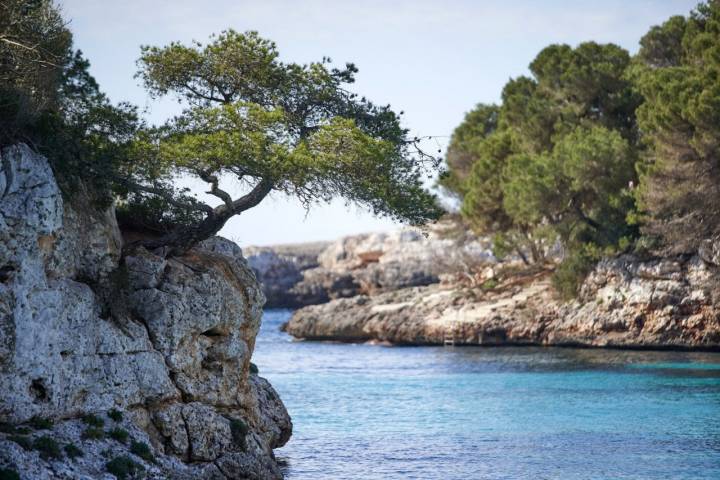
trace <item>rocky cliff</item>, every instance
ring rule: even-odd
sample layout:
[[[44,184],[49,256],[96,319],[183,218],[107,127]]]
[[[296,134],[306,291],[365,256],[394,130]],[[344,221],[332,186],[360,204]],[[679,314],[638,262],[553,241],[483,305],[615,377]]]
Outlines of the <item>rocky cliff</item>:
[[[484,288],[465,288],[452,284],[403,289],[374,296],[363,295],[303,308],[295,312],[286,328],[289,333],[299,338],[359,342],[372,340],[406,344],[540,345],[647,348],[720,349],[720,241],[707,241],[699,254],[695,256],[644,260],[628,256],[602,261],[585,281],[579,299],[567,304],[556,297],[547,271],[525,276],[510,276],[504,282]]]
[[[474,264],[493,260],[489,240],[475,237],[463,230],[459,230],[454,222],[444,222],[432,226],[424,231],[408,228],[386,233],[377,233],[348,236],[328,244],[308,244],[304,245],[254,248],[249,250],[248,261],[260,280],[268,300],[267,307],[272,308],[293,308],[324,303],[334,299],[351,297],[363,294],[376,294],[414,286],[422,286],[438,283],[443,274],[469,268]]]
[[[10,478],[14,470],[23,479],[83,479],[106,478],[133,478],[133,473],[155,479],[261,479],[282,477],[271,451],[287,442],[293,426],[281,400],[268,382],[250,371],[250,360],[261,319],[263,295],[238,246],[219,237],[208,240],[183,257],[166,259],[141,249],[122,257],[122,238],[112,209],[96,210],[83,191],[64,199],[46,160],[23,145],[2,150],[0,180],[0,420],[0,471]]]

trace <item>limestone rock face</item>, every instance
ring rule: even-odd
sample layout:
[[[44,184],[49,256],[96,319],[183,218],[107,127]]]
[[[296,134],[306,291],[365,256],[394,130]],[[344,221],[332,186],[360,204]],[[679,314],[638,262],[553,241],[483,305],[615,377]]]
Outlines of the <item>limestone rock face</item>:
[[[324,303],[334,299],[351,297],[361,294],[375,294],[409,287],[429,285],[440,282],[442,274],[458,272],[468,268],[471,264],[495,262],[489,240],[474,237],[466,232],[452,232],[458,225],[448,222],[435,225],[425,232],[416,229],[406,228],[387,233],[377,233],[348,236],[330,244],[315,254],[314,262],[310,260],[312,253],[299,244],[294,255],[288,254],[289,247],[264,247],[249,256],[250,265],[257,273],[268,299],[268,307],[284,307],[293,308]],[[303,256],[297,253],[304,250]]]
[[[459,344],[504,345],[569,345],[603,347],[719,349],[720,345],[720,268],[698,257],[643,261],[629,256],[602,261],[584,283],[579,300],[565,303],[556,298],[548,274],[533,276],[519,283],[517,279],[487,291],[464,289],[451,285],[435,285],[397,290],[377,295],[335,300],[322,305],[309,306],[296,311],[286,327],[287,332],[299,338],[359,342],[372,340],[403,344],[443,344],[446,340]]]
[[[23,424],[35,416],[55,420],[53,430],[31,433],[30,439],[43,435],[82,446],[86,453],[85,461],[48,461],[10,441],[7,433],[0,433],[0,466],[16,469],[23,478],[101,478],[108,460],[100,455],[102,442],[80,438],[83,428],[77,418],[92,413],[102,417],[112,408],[125,412],[127,428],[135,439],[147,442],[158,459],[156,464],[132,456],[152,478],[280,478],[271,450],[288,441],[292,427],[287,411],[269,383],[249,373],[249,364],[261,319],[264,296],[239,247],[220,237],[207,240],[183,257],[165,259],[141,248],[121,259],[122,240],[112,209],[98,212],[80,192],[70,201],[64,201],[47,161],[23,145],[2,150],[0,178],[0,396],[0,423]],[[239,434],[235,424],[245,425]]]

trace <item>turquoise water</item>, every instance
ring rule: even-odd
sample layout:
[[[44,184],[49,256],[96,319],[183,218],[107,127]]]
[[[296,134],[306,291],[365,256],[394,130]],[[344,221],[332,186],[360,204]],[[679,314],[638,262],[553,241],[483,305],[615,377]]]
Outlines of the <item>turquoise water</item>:
[[[499,348],[391,347],[293,341],[277,327],[290,316],[288,311],[267,311],[253,360],[277,389],[292,416],[295,429],[289,444],[275,452],[285,464],[286,477],[295,479],[720,479],[720,353],[653,352],[517,347]]]

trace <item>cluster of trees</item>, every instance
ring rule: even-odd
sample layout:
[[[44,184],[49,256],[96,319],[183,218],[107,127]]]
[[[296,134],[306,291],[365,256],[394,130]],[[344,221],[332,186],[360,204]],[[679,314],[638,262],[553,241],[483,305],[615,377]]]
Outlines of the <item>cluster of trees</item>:
[[[219,231],[231,217],[255,206],[274,190],[295,196],[306,205],[339,197],[366,207],[375,213],[418,225],[442,214],[435,197],[424,189],[421,181],[427,168],[437,167],[438,160],[423,153],[390,106],[380,106],[347,90],[358,70],[351,64],[335,69],[327,59],[304,65],[280,62],[275,44],[253,32],[241,33],[229,30],[211,38],[208,43],[172,44],[162,47],[142,47],[137,74],[152,96],[175,95],[184,107],[183,112],[160,127],[150,127],[141,121],[133,105],[111,105],[88,72],[88,62],[72,48],[72,37],[52,0],[0,0],[0,146],[23,140],[47,155],[65,185],[90,185],[100,198],[116,200],[124,220],[158,233],[144,244],[177,255]],[[203,180],[217,201],[212,206],[175,187],[179,174]]]
[[[702,239],[720,235],[720,1],[714,0],[698,6],[688,17],[677,16],[652,29],[642,38],[640,51],[634,57],[617,45],[588,42],[574,47],[554,44],[542,50],[530,65],[531,75],[510,80],[503,89],[501,105],[478,105],[454,132],[447,154],[448,170],[440,183],[462,200],[461,212],[477,232],[495,235],[495,247],[500,255],[513,251],[527,262],[542,262],[549,247],[561,243],[565,258],[555,271],[556,286],[567,296],[575,294],[577,286],[593,263],[602,255],[633,249],[646,252],[691,253]]]

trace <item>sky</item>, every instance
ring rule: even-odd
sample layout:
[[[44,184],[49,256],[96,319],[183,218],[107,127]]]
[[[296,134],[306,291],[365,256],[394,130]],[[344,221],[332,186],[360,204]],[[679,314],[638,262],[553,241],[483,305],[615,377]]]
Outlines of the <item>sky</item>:
[[[528,73],[528,65],[542,48],[555,42],[576,45],[582,41],[614,42],[635,54],[640,37],[653,25],[659,24],[672,15],[687,14],[698,2],[694,0],[374,0],[65,0],[60,3],[77,45],[91,62],[91,71],[112,101],[130,101],[145,110],[148,120],[158,124],[180,111],[173,99],[150,100],[134,75],[141,45],[165,45],[172,41],[206,40],[211,34],[230,28],[240,31],[254,30],[276,42],[282,61],[304,63],[328,56],[339,66],[351,61],[360,69],[353,90],[380,104],[391,104],[396,111],[404,111],[405,126],[415,135],[438,137],[425,147],[444,151],[450,134],[475,104],[497,102],[506,80]],[[391,230],[398,226],[339,200],[329,205],[318,205],[307,211],[294,199],[275,194],[259,205],[230,220],[220,233],[243,246],[327,240],[354,233]]]

